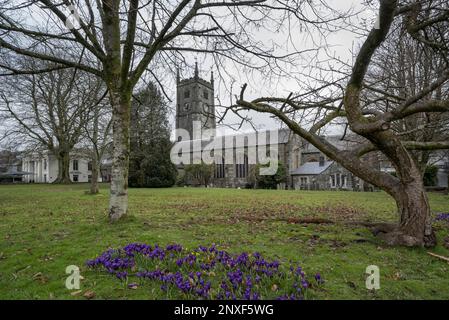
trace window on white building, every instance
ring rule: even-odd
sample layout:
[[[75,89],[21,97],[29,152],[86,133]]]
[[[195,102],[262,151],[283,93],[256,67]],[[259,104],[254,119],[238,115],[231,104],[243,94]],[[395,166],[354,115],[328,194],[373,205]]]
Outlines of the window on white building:
[[[238,163],[234,166],[236,166],[236,177],[239,178],[246,178],[248,174],[249,168],[248,163],[248,159],[247,155],[244,155],[243,158],[243,163]]]
[[[221,160],[221,164],[220,162],[216,163],[215,168],[214,177],[217,178],[225,178],[225,162],[223,157]]]
[[[73,160],[72,167],[73,165],[73,170],[76,171],[78,171],[78,160]]]
[[[78,182],[79,180],[79,176],[77,175],[73,175],[73,182]]]

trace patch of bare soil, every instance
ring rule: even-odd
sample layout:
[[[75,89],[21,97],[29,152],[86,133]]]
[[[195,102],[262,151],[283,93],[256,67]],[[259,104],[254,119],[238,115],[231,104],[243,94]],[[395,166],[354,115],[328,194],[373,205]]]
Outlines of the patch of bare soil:
[[[203,202],[196,202],[198,203],[192,202],[182,202],[178,203],[171,203],[164,205],[164,208],[170,209],[174,209],[183,212],[190,212],[206,210],[210,209],[211,206],[207,203]]]
[[[342,204],[327,204],[322,206],[316,207],[311,207],[308,209],[315,214],[328,217],[330,219],[337,221],[357,221],[366,216],[366,212],[359,208]]]
[[[271,204],[258,203],[253,206],[247,207],[229,209],[226,213],[226,218],[229,223],[237,223],[243,221],[252,222],[275,221],[284,221],[288,223],[299,224],[327,224],[342,221],[346,222],[357,221],[366,216],[365,212],[358,208],[344,205],[329,205],[314,207],[290,204],[281,204],[274,206]],[[306,212],[308,216],[300,216]]]

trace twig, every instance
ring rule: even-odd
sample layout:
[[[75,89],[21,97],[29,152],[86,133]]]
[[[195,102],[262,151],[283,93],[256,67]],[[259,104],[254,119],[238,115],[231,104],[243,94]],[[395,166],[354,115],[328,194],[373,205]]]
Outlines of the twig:
[[[449,258],[444,256],[438,255],[431,252],[426,252],[430,255],[445,261],[449,263]]]

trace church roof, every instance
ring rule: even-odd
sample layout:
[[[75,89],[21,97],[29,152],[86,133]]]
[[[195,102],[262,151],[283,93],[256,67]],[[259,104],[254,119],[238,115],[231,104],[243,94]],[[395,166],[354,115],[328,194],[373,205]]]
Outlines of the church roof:
[[[321,167],[319,162],[309,162],[305,163],[298,168],[291,171],[290,172],[291,175],[316,175],[320,174],[325,171],[328,167],[334,163],[334,161],[325,161],[323,167],[322,165]]]
[[[341,135],[330,135],[322,137],[328,142],[340,150],[351,150],[354,146],[359,144],[364,141],[362,138],[349,134],[348,134],[344,140],[341,140]],[[320,151],[313,145],[307,141],[303,139],[302,152],[305,153],[320,153]]]
[[[221,142],[224,149],[231,148],[235,148],[235,143],[238,138],[244,138],[252,135],[256,135],[255,131],[250,133],[243,133],[234,135],[216,136],[215,139],[216,143],[221,144]],[[278,135],[277,144],[287,144],[294,133],[291,130],[287,129],[278,129]],[[174,143],[179,147],[187,147],[193,143],[201,143],[201,148],[204,148],[212,142],[212,139],[205,139],[201,140],[185,140]],[[271,132],[269,131],[266,136],[266,143],[257,142],[257,145],[270,145],[270,136],[269,136]],[[246,147],[251,146],[256,146],[252,144],[250,139],[244,142]],[[227,140],[232,138],[232,147],[226,144]]]

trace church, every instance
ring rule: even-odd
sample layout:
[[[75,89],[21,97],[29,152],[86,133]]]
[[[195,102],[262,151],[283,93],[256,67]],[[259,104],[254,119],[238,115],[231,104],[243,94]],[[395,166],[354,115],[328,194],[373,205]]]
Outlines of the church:
[[[214,166],[213,174],[207,186],[214,187],[247,188],[255,187],[252,173],[256,164],[277,163],[282,163],[286,173],[285,182],[278,184],[278,189],[337,190],[366,190],[368,186],[360,179],[327,157],[312,145],[295,134],[289,129],[272,130],[267,132],[246,133],[222,136],[216,136],[216,124],[214,94],[214,81],[213,72],[209,81],[201,78],[196,63],[193,77],[181,80],[178,71],[177,78],[176,109],[176,141],[174,149],[178,157],[177,166],[180,177],[184,175],[186,166],[192,164],[209,163]],[[342,150],[348,147],[347,142],[341,141],[336,137],[325,137]],[[200,184],[193,179],[187,179],[185,184],[193,186]]]

